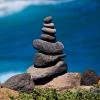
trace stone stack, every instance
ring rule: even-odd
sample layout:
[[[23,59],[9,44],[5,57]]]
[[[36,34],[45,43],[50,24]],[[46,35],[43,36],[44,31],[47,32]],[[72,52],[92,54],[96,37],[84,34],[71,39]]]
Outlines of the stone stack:
[[[35,54],[34,61],[34,65],[27,70],[27,73],[29,73],[34,81],[36,85],[39,84],[44,84],[48,82],[54,78],[58,76],[66,73],[67,71],[67,66],[63,60],[63,59],[65,56],[64,52],[63,54],[64,45],[60,42],[56,40],[56,30],[54,24],[53,22],[52,24],[52,18],[50,15],[48,18],[47,16],[44,20],[42,31],[41,38],[39,39],[34,40],[33,42],[33,46],[36,50],[37,48],[37,53]]]

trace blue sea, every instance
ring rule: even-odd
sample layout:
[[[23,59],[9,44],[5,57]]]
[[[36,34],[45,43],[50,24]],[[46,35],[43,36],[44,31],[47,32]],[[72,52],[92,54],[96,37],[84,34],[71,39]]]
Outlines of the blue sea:
[[[6,80],[10,77],[16,74],[25,72],[29,66],[33,65],[33,60],[34,54],[36,50],[32,47],[32,40],[38,38],[40,38],[41,33],[41,29],[43,26],[43,18],[47,16],[52,16],[57,30],[57,39],[63,43],[65,47],[64,50],[67,56],[66,55],[65,61],[68,65],[68,71],[71,72],[81,72],[81,73],[88,69],[91,69],[97,72],[97,74],[100,74],[100,1],[98,0],[1,0],[0,3],[0,82],[4,82]]]

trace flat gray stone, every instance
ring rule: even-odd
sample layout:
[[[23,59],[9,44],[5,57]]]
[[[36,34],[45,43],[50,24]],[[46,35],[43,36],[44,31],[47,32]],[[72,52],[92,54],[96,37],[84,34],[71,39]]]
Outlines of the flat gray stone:
[[[33,66],[28,69],[27,72],[28,73],[30,74],[32,79],[35,80],[46,78],[46,77],[49,78],[53,76],[54,76],[66,73],[67,71],[67,67],[65,63],[63,62],[65,61],[59,61],[56,65],[46,68],[36,68]]]
[[[44,25],[43,23],[44,27],[50,28],[54,28],[54,23],[46,23],[48,24],[44,23]]]
[[[55,55],[48,55],[41,53],[37,53],[35,54],[34,65],[36,65],[38,67],[42,67],[42,68],[46,66],[54,64],[56,61],[57,63],[57,60],[62,58],[65,57],[65,54]]]
[[[33,41],[33,47],[40,51],[45,52],[43,53],[54,54],[59,54],[63,53],[64,45],[60,42],[58,41],[54,43],[52,43],[39,39],[37,39]]]
[[[46,34],[41,34],[41,39],[47,41],[53,42],[56,41],[56,37],[54,36],[53,36]]]
[[[43,27],[42,30],[43,32],[49,34],[54,35],[56,33],[56,29],[49,28],[45,27]]]

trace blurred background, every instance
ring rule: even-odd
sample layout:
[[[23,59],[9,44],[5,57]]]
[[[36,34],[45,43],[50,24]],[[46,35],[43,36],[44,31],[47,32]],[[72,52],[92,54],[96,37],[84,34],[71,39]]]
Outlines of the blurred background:
[[[35,50],[32,46],[32,40],[40,37],[41,31],[41,29],[43,25],[43,18],[47,16],[52,16],[57,30],[57,39],[63,43],[65,47],[64,51],[68,55],[66,56],[65,61],[68,65],[68,71],[71,72],[71,71],[76,72],[81,72],[81,73],[88,69],[92,69],[98,73],[99,75],[100,73],[100,1],[98,0],[0,0],[0,81],[2,82],[4,81],[11,76],[22,72],[25,72],[27,68],[33,64],[33,59],[35,51]]]

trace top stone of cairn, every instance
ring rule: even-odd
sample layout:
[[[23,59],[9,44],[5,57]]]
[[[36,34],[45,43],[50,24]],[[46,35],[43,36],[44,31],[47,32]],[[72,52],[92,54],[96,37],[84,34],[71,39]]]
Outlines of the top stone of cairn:
[[[52,16],[47,16],[49,17],[44,18],[44,23],[51,23],[52,21]]]

